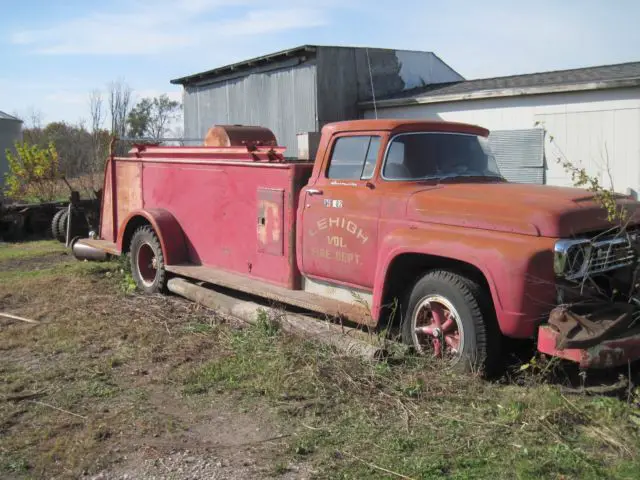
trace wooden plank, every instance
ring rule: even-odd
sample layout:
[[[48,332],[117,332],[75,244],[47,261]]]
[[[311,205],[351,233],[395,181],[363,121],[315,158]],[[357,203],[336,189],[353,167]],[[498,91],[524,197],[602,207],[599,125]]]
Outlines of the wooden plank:
[[[6,318],[9,319],[17,320],[28,323],[34,324],[38,324],[39,322],[34,320],[18,316],[12,314],[4,313],[0,312],[0,317]]]
[[[187,265],[167,265],[166,270],[172,273],[258,296],[274,300],[280,303],[294,306],[315,312],[322,313],[334,317],[343,317],[360,324],[375,326],[376,322],[372,319],[368,307],[355,302],[351,303],[344,302],[300,290],[292,290],[282,287],[266,283],[262,280],[257,280],[244,276],[205,266]]]
[[[303,315],[293,314],[280,310],[263,306],[253,302],[241,300],[195,284],[180,278],[171,278],[168,283],[168,289],[172,292],[205,306],[221,314],[229,315],[251,324],[257,322],[261,311],[265,312],[271,321],[275,322],[286,332],[333,346],[348,354],[372,360],[384,358],[388,353],[383,345],[375,345],[371,343],[376,337],[367,339],[365,334],[356,329],[344,327]]]

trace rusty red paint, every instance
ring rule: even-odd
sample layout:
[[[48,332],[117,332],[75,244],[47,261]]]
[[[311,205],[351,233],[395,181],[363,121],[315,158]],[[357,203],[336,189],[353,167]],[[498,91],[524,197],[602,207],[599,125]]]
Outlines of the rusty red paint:
[[[100,238],[111,242],[115,242],[114,224],[118,220],[113,205],[112,192],[113,178],[111,164],[112,166],[112,160],[108,159],[105,165],[103,192],[101,203],[100,224],[99,231],[98,231]]]
[[[640,328],[626,333],[623,337],[606,340],[592,347],[581,349],[576,348],[558,349],[556,347],[560,334],[549,325],[539,327],[537,345],[538,351],[555,357],[559,357],[579,364],[583,368],[609,368],[624,365],[630,362],[640,359]]]
[[[190,259],[187,251],[185,237],[182,228],[174,216],[167,210],[159,208],[150,208],[146,209],[134,210],[127,215],[122,221],[118,230],[116,248],[120,251],[125,251],[124,238],[127,226],[135,218],[140,217],[146,220],[153,228],[159,237],[166,264],[178,264],[190,261]]]
[[[338,286],[354,287],[372,294],[370,325],[378,322],[389,291],[391,268],[403,255],[414,254],[455,261],[474,271],[486,281],[501,332],[508,337],[532,338],[557,301],[553,268],[553,246],[559,237],[606,228],[610,225],[587,191],[474,180],[401,182],[383,180],[380,172],[385,150],[394,134],[410,132],[454,132],[487,137],[489,131],[477,126],[440,121],[361,120],[324,125],[315,163],[285,161],[284,150],[265,136],[252,140],[246,131],[213,141],[227,146],[183,147],[148,146],[131,150],[129,157],[113,159],[106,168],[103,214],[111,206],[114,216],[102,215],[101,238],[122,245],[127,222],[141,214],[157,229],[168,264],[183,267],[197,275],[205,275],[205,267],[231,273],[287,289],[299,289],[302,275]],[[337,138],[366,135],[376,136],[381,140],[374,170],[370,179],[343,181],[327,178],[325,172]],[[408,283],[400,289],[404,293],[413,286]],[[274,197],[259,192],[279,192]],[[626,199],[620,204],[638,205]],[[149,212],[167,212],[159,217]]]
[[[257,225],[258,253],[267,253],[280,256],[283,255],[284,243],[284,235],[282,222],[284,213],[284,189],[270,189],[258,188],[257,195]]]
[[[252,147],[263,146],[277,147],[277,142],[275,136],[269,129],[263,127],[236,125],[216,125],[208,130],[205,136],[204,142],[204,146],[215,147],[246,146]]]
[[[291,288],[300,283],[297,264],[290,259],[295,258],[295,246],[289,233],[295,231],[295,209],[298,199],[297,191],[306,181],[313,166],[309,163],[282,163],[284,147],[262,146],[254,148],[240,147],[167,147],[147,146],[143,149],[132,149],[128,158],[114,158],[109,168],[116,173],[112,183],[105,183],[107,203],[114,197],[119,201],[112,221],[107,215],[102,217],[101,232],[112,234],[104,239],[116,241],[119,250],[124,250],[125,231],[131,219],[141,215],[152,225],[158,234],[168,264],[185,263],[223,268]],[[268,209],[268,215],[265,219],[267,231],[262,231],[256,213],[258,202],[257,193],[259,189],[279,191],[280,205],[276,210]],[[258,243],[267,236],[272,239],[260,249]],[[152,212],[164,212],[158,216]]]

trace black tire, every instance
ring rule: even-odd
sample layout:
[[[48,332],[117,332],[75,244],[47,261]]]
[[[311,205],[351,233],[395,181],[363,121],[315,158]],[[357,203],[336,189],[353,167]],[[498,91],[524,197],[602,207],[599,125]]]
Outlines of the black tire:
[[[68,221],[68,210],[64,209],[61,215],[58,220],[58,234],[57,239],[61,242],[65,242],[66,238],[67,229]]]
[[[130,259],[132,276],[138,288],[146,294],[162,293],[166,292],[167,273],[165,269],[165,262],[160,242],[158,237],[151,226],[146,225],[139,228],[135,231],[130,244]]]
[[[58,210],[54,215],[51,222],[51,232],[52,236],[54,239],[58,239],[60,234],[59,227],[59,222],[61,215],[66,211],[64,210]]]
[[[423,334],[414,334],[418,311],[429,298],[435,299],[436,304],[440,303],[437,299],[450,304],[454,310],[462,349],[452,356],[449,366],[452,370],[464,373],[474,372],[487,375],[498,353],[500,333],[494,328],[495,322],[491,298],[476,282],[455,273],[444,270],[436,270],[427,273],[417,281],[404,304],[402,319],[402,340],[419,353],[423,350],[420,345],[427,345],[427,340],[434,341]],[[440,344],[445,345],[443,337]]]

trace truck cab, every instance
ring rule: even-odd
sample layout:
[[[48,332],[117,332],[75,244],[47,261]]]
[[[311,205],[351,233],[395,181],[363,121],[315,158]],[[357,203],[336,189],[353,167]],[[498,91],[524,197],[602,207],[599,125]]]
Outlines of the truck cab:
[[[635,267],[635,238],[611,235],[612,224],[594,194],[581,189],[508,183],[501,175],[488,142],[489,131],[479,126],[442,121],[360,120],[324,125],[314,159],[288,159],[270,132],[254,127],[218,126],[207,135],[218,143],[196,147],[135,147],[126,158],[111,157],[106,168],[101,229],[96,238],[80,240],[74,250],[100,249],[113,254],[130,253],[134,278],[142,291],[162,291],[170,274],[217,284],[377,328],[398,324],[404,341],[417,351],[444,358],[464,370],[483,368],[497,357],[502,337],[536,338],[552,312],[587,275],[613,290],[626,283]],[[557,331],[546,329],[546,352],[579,361],[588,367],[601,357],[580,351],[558,352]],[[620,195],[616,204],[632,211],[627,227],[636,228],[638,203]],[[628,356],[620,355],[607,364],[626,361]]]

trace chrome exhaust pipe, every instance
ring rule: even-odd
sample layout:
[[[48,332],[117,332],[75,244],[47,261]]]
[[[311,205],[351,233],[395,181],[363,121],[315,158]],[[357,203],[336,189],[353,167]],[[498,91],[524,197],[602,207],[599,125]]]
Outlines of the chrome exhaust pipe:
[[[74,257],[79,260],[98,261],[105,261],[109,259],[109,254],[103,250],[97,248],[83,243],[81,239],[77,238],[72,241],[71,246]]]

